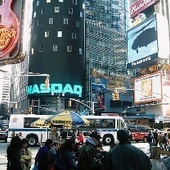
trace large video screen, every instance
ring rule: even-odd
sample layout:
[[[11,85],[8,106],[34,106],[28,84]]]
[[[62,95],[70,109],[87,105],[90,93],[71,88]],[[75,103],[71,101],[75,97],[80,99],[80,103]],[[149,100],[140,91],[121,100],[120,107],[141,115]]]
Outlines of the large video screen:
[[[161,72],[156,72],[158,73],[152,74],[138,78],[137,77],[134,81],[134,99],[134,103],[143,103],[155,101],[162,100],[162,76]]]
[[[131,63],[131,66],[134,66],[140,64],[138,63],[146,62],[152,59],[157,58],[158,48],[158,40],[157,31],[156,18],[155,16],[150,19],[145,21],[129,30],[127,35],[128,41],[128,63]],[[143,61],[140,60],[143,59]]]

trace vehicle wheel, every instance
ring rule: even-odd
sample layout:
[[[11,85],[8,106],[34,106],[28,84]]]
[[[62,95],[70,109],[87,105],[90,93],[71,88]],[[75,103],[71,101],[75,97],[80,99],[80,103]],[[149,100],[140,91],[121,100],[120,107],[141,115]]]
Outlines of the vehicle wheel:
[[[27,136],[28,142],[29,145],[32,146],[36,146],[38,142],[38,139],[36,135],[29,135],[31,136]]]
[[[104,145],[109,145],[112,141],[113,143],[114,139],[113,135],[109,134],[107,134],[103,136],[103,140],[102,140]]]
[[[143,138],[143,142],[147,143],[145,142],[147,142],[147,138],[146,136]]]

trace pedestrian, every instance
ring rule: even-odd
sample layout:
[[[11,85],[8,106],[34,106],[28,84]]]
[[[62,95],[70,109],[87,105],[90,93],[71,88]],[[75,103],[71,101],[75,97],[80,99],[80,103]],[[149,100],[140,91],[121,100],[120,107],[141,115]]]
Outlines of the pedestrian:
[[[78,152],[78,170],[99,170],[101,168],[102,164],[100,160],[97,148],[98,144],[99,145],[101,137],[98,132],[93,132],[89,135],[91,136],[87,138],[85,144],[83,144],[80,148]]]
[[[23,139],[22,132],[19,132],[18,137],[22,140]]]
[[[54,163],[55,167],[52,169],[61,170],[76,170],[77,168],[74,157],[73,153],[75,145],[75,141],[71,139],[67,139],[61,146],[58,150],[56,154],[55,160]]]
[[[118,141],[119,139],[119,144],[109,151],[106,156],[105,163],[105,170],[151,170],[151,163],[149,158],[143,151],[132,145],[131,145],[129,133],[127,131],[123,130],[118,130],[117,135]]]
[[[160,131],[158,134],[158,141],[159,147],[163,148],[162,147],[162,139],[163,135]]]
[[[154,143],[157,148],[158,145],[158,133],[156,128],[153,133]]]
[[[151,149],[153,145],[154,136],[153,135],[152,131],[149,131],[149,133],[147,137],[147,141],[149,145],[149,148],[151,154]]]
[[[22,143],[21,139],[17,136],[13,136],[11,140],[10,144],[7,148],[7,170],[23,170],[21,163],[21,153]]]
[[[53,139],[51,140],[56,141],[58,137],[58,133],[57,132],[56,127],[52,127],[50,132],[49,135],[49,139]]]
[[[35,165],[37,165],[38,169],[39,170],[47,170],[48,168],[48,157],[47,159],[48,154],[47,154],[49,150],[50,149],[53,142],[51,139],[47,139],[44,146],[40,147],[40,148],[37,153],[35,157]]]
[[[78,136],[77,137],[77,142],[80,146],[81,145],[84,143],[85,138],[82,132],[79,132]]]
[[[168,140],[167,133],[163,133],[165,134],[163,135],[161,143],[164,150],[167,150],[167,145],[169,144]]]
[[[28,139],[24,138],[22,140],[21,156],[21,162],[23,170],[30,170],[31,169],[32,161],[32,153],[29,147],[28,146]]]
[[[58,150],[62,144],[61,142],[57,141],[55,142],[51,145],[51,147],[48,151],[47,155],[48,167],[52,164],[50,163],[53,163],[55,159],[56,155],[56,154]]]

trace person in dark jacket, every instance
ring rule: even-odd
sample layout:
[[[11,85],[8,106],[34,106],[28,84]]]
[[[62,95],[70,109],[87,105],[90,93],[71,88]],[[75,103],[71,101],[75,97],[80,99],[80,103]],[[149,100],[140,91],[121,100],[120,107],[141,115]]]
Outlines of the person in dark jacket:
[[[48,152],[51,148],[51,146],[53,142],[51,139],[47,139],[44,146],[39,149],[35,157],[35,165],[37,165],[38,169],[39,170],[47,170],[48,168]]]
[[[99,151],[97,149],[98,144],[99,146],[101,136],[96,132],[92,132],[90,135],[90,137],[86,139],[86,141],[84,145],[79,149],[78,154],[78,170],[98,170],[100,169],[102,164],[101,164],[99,156]]]
[[[7,170],[24,170],[22,169],[21,160],[20,162],[21,158],[21,153],[22,143],[21,139],[17,136],[13,136],[15,137],[12,137],[10,144],[7,149]]]
[[[71,139],[67,139],[60,147],[57,151],[55,161],[55,169],[58,170],[58,169],[63,170],[76,170],[77,168],[73,154],[74,149],[75,145],[75,140]]]
[[[124,130],[119,130],[117,133],[118,141],[119,139],[119,144],[109,151],[106,156],[105,169],[106,170],[151,170],[151,163],[149,158],[143,151],[132,145],[131,145],[130,141],[130,137],[128,132]]]

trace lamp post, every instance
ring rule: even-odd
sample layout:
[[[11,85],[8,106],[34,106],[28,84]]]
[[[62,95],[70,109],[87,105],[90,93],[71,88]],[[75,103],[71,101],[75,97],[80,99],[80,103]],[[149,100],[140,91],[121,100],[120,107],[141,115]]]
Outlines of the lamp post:
[[[91,110],[93,115],[94,115],[95,111],[94,113],[94,103],[96,102],[91,102],[90,100],[91,104],[91,107],[86,104],[83,102],[73,98],[70,98],[70,101],[75,101],[85,106]]]
[[[49,83],[50,75],[48,74],[42,73],[44,74],[40,73],[37,73],[30,72],[26,73],[22,73],[17,75],[13,74],[15,75],[11,74],[5,74],[5,76],[10,77],[12,80],[12,78],[16,78],[19,77],[17,78],[24,77],[46,77],[46,81],[48,78],[48,85]],[[18,103],[17,99],[18,100],[19,97],[20,99],[20,92],[17,97],[14,97],[16,98],[11,101],[17,101],[17,103]],[[29,106],[29,110],[33,110],[30,108]],[[12,82],[15,83],[16,83],[16,81]],[[19,84],[18,85],[19,87]],[[9,102],[10,104],[10,101]]]

